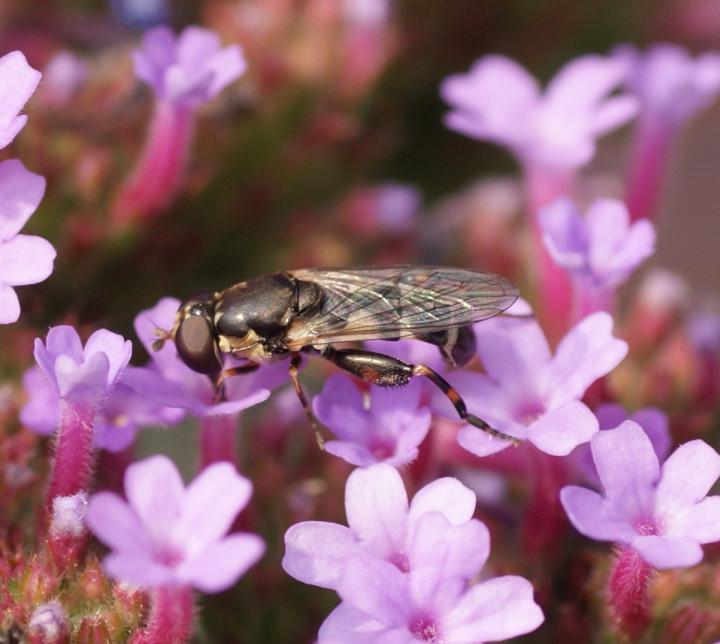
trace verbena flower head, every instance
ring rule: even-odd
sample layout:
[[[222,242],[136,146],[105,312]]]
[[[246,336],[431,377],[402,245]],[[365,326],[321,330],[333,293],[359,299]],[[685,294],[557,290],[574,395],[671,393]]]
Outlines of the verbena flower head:
[[[36,236],[24,235],[19,233],[39,204],[45,191],[45,179],[27,170],[20,161],[12,159],[0,163],[0,323],[5,324],[17,321],[20,314],[20,304],[13,287],[21,285],[33,284],[44,280],[51,274],[56,253],[52,245],[46,240]],[[3,59],[0,59],[0,74]],[[0,104],[0,116],[3,108]]]
[[[54,390],[60,398],[83,398],[95,404],[109,393],[130,360],[133,344],[119,335],[103,329],[94,332],[88,339],[84,347],[76,330],[69,326],[58,326],[50,329],[44,344],[40,338],[35,340],[34,356],[40,368]]]
[[[319,642],[405,641],[482,641],[502,639],[534,630],[543,620],[542,612],[532,599],[532,586],[523,578],[508,576],[468,586],[468,582],[479,574],[489,555],[489,534],[484,524],[472,518],[475,504],[474,494],[457,480],[450,478],[439,479],[420,490],[409,504],[400,475],[391,466],[380,464],[352,472],[346,487],[346,510],[350,527],[321,522],[304,522],[291,527],[286,534],[286,553],[282,563],[286,571],[300,581],[337,590],[343,601],[326,619],[319,632]]]
[[[564,268],[577,279],[593,288],[611,290],[626,280],[635,268],[654,252],[655,232],[651,223],[644,218],[631,224],[627,207],[620,201],[608,199],[598,199],[589,206],[584,217],[574,203],[568,198],[560,198],[539,211],[539,219],[545,245],[550,255],[558,265]]]
[[[243,74],[247,67],[240,46],[234,45],[222,48],[218,35],[209,30],[189,25],[178,37],[166,25],[149,30],[143,37],[142,48],[133,52],[136,76],[151,86],[159,99],[184,107],[193,108],[213,98],[224,88]]]
[[[517,63],[503,56],[491,55],[479,59],[467,73],[450,76],[440,86],[441,95],[453,109],[444,120],[448,127],[474,138],[490,141],[507,147],[524,163],[555,167],[579,167],[593,158],[597,138],[626,123],[637,112],[637,99],[626,94],[610,95],[623,80],[626,69],[624,63],[616,59],[592,55],[582,56],[565,65],[542,92],[537,80]]]
[[[406,387],[390,389],[371,386],[368,407],[364,403],[363,395],[345,374],[334,374],[326,383],[321,393],[314,398],[312,408],[318,420],[332,430],[339,439],[325,442],[325,450],[357,466],[366,466],[381,462],[385,462],[396,467],[414,460],[418,453],[418,447],[428,432],[431,420],[430,410],[420,404],[422,389],[420,382],[412,381]]]
[[[638,96],[641,102],[643,116],[659,120],[667,124],[680,125],[710,105],[717,97],[720,92],[720,53],[708,52],[694,57],[685,49],[677,45],[664,43],[652,45],[644,53],[629,45],[623,45],[613,49],[612,56],[627,66],[626,88]]]
[[[256,372],[229,377],[225,382],[225,400],[221,402],[214,401],[214,388],[208,376],[196,372],[187,367],[178,356],[174,343],[168,340],[159,350],[154,350],[152,345],[158,340],[156,329],[170,329],[180,304],[177,299],[163,298],[151,309],[141,312],[135,319],[135,331],[151,357],[151,363],[144,367],[129,368],[124,376],[124,382],[152,401],[168,407],[184,409],[199,417],[215,414],[231,414],[263,401],[269,397],[271,389],[288,380],[287,366],[284,362],[262,367]]]
[[[29,66],[24,55],[18,51],[13,51],[0,58],[0,148],[6,147],[15,137],[25,124],[28,116],[18,114],[38,85],[41,75],[38,71]]]
[[[632,421],[625,421],[616,429],[599,432],[591,441],[593,456],[605,495],[581,487],[567,486],[561,490],[561,502],[571,522],[579,532],[592,539],[614,542],[634,548],[650,565],[661,569],[696,565],[703,559],[701,544],[720,540],[720,496],[706,496],[720,474],[720,455],[703,441],[693,440],[677,448],[661,466],[651,442],[641,427]]]
[[[627,343],[611,335],[613,323],[610,314],[599,312],[588,316],[566,334],[553,355],[540,327],[534,319],[505,317],[483,321],[475,327],[479,357],[487,373],[456,372],[447,375],[466,401],[469,411],[482,418],[497,430],[528,441],[546,453],[554,455],[568,455],[577,445],[587,442],[598,429],[598,420],[581,399],[590,384],[613,369],[627,354]],[[458,441],[465,449],[479,456],[491,454],[511,445],[509,441],[501,440],[467,424],[459,432]],[[438,405],[447,410],[446,417],[453,418],[445,402],[438,396]]]
[[[112,492],[100,492],[90,497],[86,520],[91,531],[113,551],[103,561],[104,570],[112,577],[146,589],[167,586],[190,586],[207,593],[219,592],[232,586],[242,574],[259,559],[264,551],[264,543],[256,535],[240,533],[226,534],[236,516],[248,503],[252,489],[251,483],[226,462],[214,464],[205,469],[186,488],[173,462],[164,456],[155,456],[129,466],[125,475],[126,501]]]

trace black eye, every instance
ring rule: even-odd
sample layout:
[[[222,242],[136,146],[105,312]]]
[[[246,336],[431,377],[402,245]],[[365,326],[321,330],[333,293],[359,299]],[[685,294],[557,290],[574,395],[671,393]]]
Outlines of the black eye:
[[[175,335],[175,342],[179,357],[188,367],[197,372],[209,375],[218,374],[222,368],[222,363],[218,355],[210,318],[206,315],[200,314],[190,314],[180,322]]]

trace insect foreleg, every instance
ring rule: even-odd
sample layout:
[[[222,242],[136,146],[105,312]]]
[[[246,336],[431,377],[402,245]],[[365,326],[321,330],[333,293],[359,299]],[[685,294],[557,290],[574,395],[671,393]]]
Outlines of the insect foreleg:
[[[224,382],[226,378],[233,375],[237,375],[254,372],[260,367],[259,363],[250,362],[250,363],[222,370],[216,377],[212,378],[214,386],[214,402],[217,403],[225,399],[224,390]]]
[[[337,349],[329,346],[322,350],[321,355],[345,371],[375,385],[383,387],[389,387],[405,385],[415,376],[425,376],[443,392],[453,405],[461,419],[478,428],[494,436],[517,444],[517,439],[492,428],[489,424],[478,417],[468,412],[464,401],[455,388],[435,371],[425,365],[412,365],[387,355],[362,350],[348,349]]]

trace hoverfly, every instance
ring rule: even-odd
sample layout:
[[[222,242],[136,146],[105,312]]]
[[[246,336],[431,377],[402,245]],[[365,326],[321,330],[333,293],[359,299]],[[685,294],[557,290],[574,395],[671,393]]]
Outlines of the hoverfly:
[[[213,294],[202,294],[185,301],[177,312],[172,329],[162,336],[174,340],[179,356],[188,367],[211,378],[220,397],[224,378],[230,375],[252,371],[264,363],[290,357],[289,374],[302,405],[313,427],[317,425],[297,376],[302,353],[319,355],[351,374],[380,387],[400,386],[417,376],[425,376],[445,394],[463,420],[496,436],[510,440],[514,439],[493,429],[483,420],[469,413],[459,393],[437,372],[425,365],[408,363],[387,355],[360,349],[333,347],[336,342],[412,338],[437,345],[447,363],[457,366],[466,365],[475,354],[475,336],[470,325],[501,313],[514,303],[518,295],[516,287],[506,279],[488,272],[435,266],[398,265],[381,267],[319,268],[278,272],[254,278]],[[227,354],[246,360],[246,364],[231,369],[223,369],[223,356]]]

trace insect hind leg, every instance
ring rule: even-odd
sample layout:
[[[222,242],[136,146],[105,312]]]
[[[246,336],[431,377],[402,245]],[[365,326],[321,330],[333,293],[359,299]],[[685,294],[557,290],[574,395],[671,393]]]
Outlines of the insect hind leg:
[[[461,419],[493,436],[510,441],[517,445],[518,440],[493,428],[486,422],[467,411],[466,404],[457,390],[439,374],[429,367],[421,364],[413,365],[387,355],[364,350],[346,349],[337,350],[329,346],[322,350],[321,355],[345,371],[375,385],[386,387],[401,386],[407,384],[413,377],[424,376],[442,391],[453,405]]]

